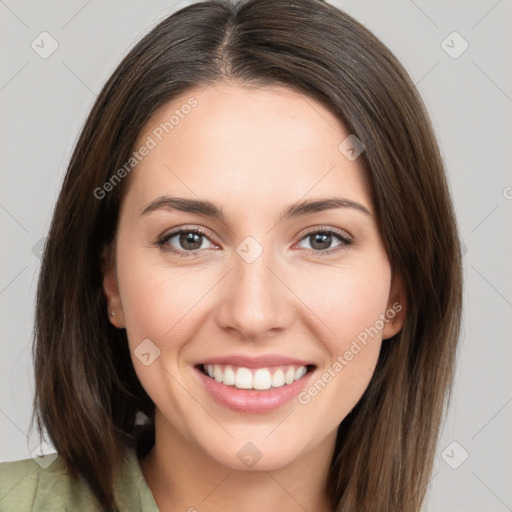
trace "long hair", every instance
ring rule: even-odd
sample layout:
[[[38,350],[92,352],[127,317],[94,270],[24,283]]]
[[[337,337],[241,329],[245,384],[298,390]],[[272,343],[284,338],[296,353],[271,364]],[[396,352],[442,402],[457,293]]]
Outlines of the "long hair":
[[[131,362],[126,331],[112,326],[107,317],[107,303],[102,288],[102,255],[115,236],[120,205],[128,178],[102,197],[95,193],[128,161],[139,132],[158,108],[195,86],[226,82],[257,86],[284,85],[327,106],[349,131],[365,144],[360,159],[392,270],[401,276],[408,306],[402,331],[383,344],[373,378],[359,402],[340,425],[327,485],[335,509],[344,512],[419,512],[428,487],[437,440],[451,392],[462,308],[462,276],[460,243],[444,167],[427,111],[406,71],[384,44],[350,16],[321,0],[213,0],[193,4],[164,19],[132,48],[103,87],[84,125],[71,158],[54,212],[43,256],[37,292],[34,343],[35,392],[32,421],[36,415],[40,438],[45,430],[72,477],[83,476],[104,511],[117,511],[113,487],[124,448],[146,435],[150,444],[154,429],[154,404],[141,386]],[[144,429],[136,421],[139,412],[150,418]]]

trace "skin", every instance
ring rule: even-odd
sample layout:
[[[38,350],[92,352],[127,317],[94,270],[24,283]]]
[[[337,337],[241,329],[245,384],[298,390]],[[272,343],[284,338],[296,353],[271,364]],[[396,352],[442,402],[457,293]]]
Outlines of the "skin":
[[[190,90],[159,110],[141,131],[135,147],[140,147],[155,128],[193,95],[199,104],[137,165],[122,203],[111,263],[104,272],[104,285],[113,324],[127,330],[133,363],[140,381],[156,405],[156,444],[148,456],[139,462],[145,478],[161,511],[189,510],[208,511],[225,510],[226,503],[241,511],[274,511],[333,510],[326,497],[325,487],[338,427],[366,390],[377,362],[382,341],[400,331],[405,313],[405,299],[401,282],[391,270],[358,159],[350,162],[337,147],[350,134],[328,109],[312,99],[280,86],[260,88],[225,83]],[[360,332],[371,326],[397,301],[404,309],[391,321],[305,406],[294,399],[272,413],[261,414],[235,412],[215,402],[197,380],[193,365],[202,359],[231,354],[263,355],[278,354],[305,359],[316,365],[313,383],[343,355]],[[161,195],[211,200],[227,215],[224,222],[203,215],[163,209],[140,216],[146,205]],[[160,236],[180,227],[203,227],[207,232],[198,254],[182,258],[152,244]],[[279,222],[279,215],[294,201],[331,197],[344,197],[367,207],[371,216],[350,208],[337,208]],[[308,227],[339,229],[354,240],[346,247],[335,236],[320,249],[314,249],[314,237],[304,234]],[[260,244],[264,252],[250,265],[235,250],[249,234]],[[160,355],[147,367],[132,352],[147,338],[160,349]],[[263,456],[250,470],[236,454],[248,442],[252,442]],[[183,252],[187,251],[177,235],[166,244]]]

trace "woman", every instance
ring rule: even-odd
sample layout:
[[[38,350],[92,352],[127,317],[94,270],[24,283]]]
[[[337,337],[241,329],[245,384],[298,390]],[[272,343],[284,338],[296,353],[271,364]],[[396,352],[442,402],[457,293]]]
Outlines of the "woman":
[[[55,210],[43,258],[38,290],[34,349],[36,388],[34,407],[40,437],[45,429],[59,456],[47,469],[29,460],[2,464],[2,510],[204,510],[419,511],[426,493],[441,421],[450,391],[460,323],[462,280],[458,234],[443,165],[426,110],[406,72],[387,48],[350,16],[319,0],[249,0],[236,3],[220,0],[197,3],[168,17],[139,42],[117,68],[98,97],[74,151]]]

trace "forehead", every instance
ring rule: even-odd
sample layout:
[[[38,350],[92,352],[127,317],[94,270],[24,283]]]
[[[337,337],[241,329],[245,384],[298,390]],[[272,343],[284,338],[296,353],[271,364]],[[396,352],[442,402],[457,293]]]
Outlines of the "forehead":
[[[330,110],[314,99],[282,86],[252,87],[237,85],[217,84],[190,89],[160,108],[141,130],[134,149],[147,145],[152,147],[132,171],[128,194],[133,205],[138,207],[160,195],[168,194],[205,197],[214,200],[264,203],[265,197],[288,203],[309,195],[332,195],[337,192],[355,196],[370,209],[371,205],[359,162],[349,160],[339,146],[350,134]]]

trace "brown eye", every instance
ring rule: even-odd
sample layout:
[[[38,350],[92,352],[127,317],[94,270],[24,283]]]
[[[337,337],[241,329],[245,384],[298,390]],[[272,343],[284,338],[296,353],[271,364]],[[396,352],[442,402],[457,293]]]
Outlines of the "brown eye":
[[[304,236],[301,240],[302,243],[304,241],[309,242],[309,247],[303,247],[314,252],[335,252],[349,246],[353,241],[346,235],[340,232],[326,229],[327,230],[321,230],[311,231]]]
[[[187,233],[183,232],[171,238],[178,237],[178,243],[183,249],[188,250],[196,250],[200,249],[203,241],[203,235],[193,232],[189,232]]]
[[[213,245],[211,241],[207,237],[205,232],[197,228],[192,229],[180,229],[165,235],[157,241],[157,245],[164,250],[183,256],[195,255],[198,251],[210,249]],[[204,245],[205,240],[210,243],[210,247]]]

